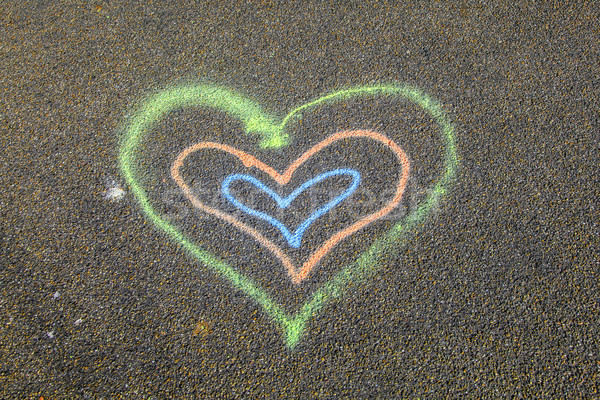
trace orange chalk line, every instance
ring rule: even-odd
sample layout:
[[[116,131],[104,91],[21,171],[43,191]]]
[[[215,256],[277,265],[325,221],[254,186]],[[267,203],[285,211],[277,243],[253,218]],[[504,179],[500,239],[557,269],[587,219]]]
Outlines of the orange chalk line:
[[[355,130],[353,131],[341,131],[330,136],[304,153],[297,159],[281,174],[271,167],[265,164],[251,155],[227,145],[211,142],[201,142],[184,149],[176,158],[171,167],[171,174],[174,180],[182,189],[186,197],[194,206],[231,224],[242,231],[248,233],[263,246],[269,250],[281,261],[294,284],[302,282],[319,262],[337,243],[373,222],[383,217],[393,210],[400,203],[407,184],[410,170],[410,163],[406,154],[396,143],[380,133],[368,130]],[[198,200],[179,172],[186,158],[191,154],[201,149],[212,148],[227,152],[237,157],[248,168],[254,167],[270,175],[278,184],[283,185],[288,183],[296,169],[316,153],[335,142],[347,138],[359,138],[362,137],[371,139],[379,142],[389,147],[396,156],[402,166],[402,174],[398,182],[395,195],[384,207],[374,213],[370,214],[344,229],[337,232],[312,253],[299,271],[282,249],[259,232],[231,215],[209,206]]]

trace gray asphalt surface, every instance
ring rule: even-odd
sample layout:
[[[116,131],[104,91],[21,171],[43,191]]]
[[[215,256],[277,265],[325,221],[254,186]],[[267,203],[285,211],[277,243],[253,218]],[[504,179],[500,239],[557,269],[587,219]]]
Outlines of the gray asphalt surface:
[[[599,189],[598,166],[600,127],[600,15],[594,2],[512,2],[489,6],[474,2],[378,2],[163,2],[148,4],[112,0],[84,2],[19,1],[0,7],[0,152],[0,397],[8,399],[193,398],[597,398],[600,378]],[[461,166],[457,182],[442,207],[383,264],[377,274],[312,318],[300,345],[292,352],[286,348],[279,329],[257,304],[173,243],[145,218],[120,173],[117,161],[119,129],[140,100],[156,89],[198,80],[216,82],[247,94],[278,116],[329,91],[350,86],[399,81],[419,88],[440,101],[455,121]],[[210,121],[201,112],[176,115],[164,126],[178,149],[207,122],[228,127],[232,120]],[[329,275],[306,286],[306,293],[292,292],[285,280],[263,270],[255,278],[269,287],[292,310]],[[415,176],[428,183],[431,166],[439,166],[439,147],[414,141]],[[330,109],[307,123],[297,142],[315,143],[321,126],[343,126],[346,117]],[[365,249],[380,232],[374,227],[369,235],[355,236],[339,253],[340,263]],[[217,232],[207,248],[234,254],[237,247],[224,243],[222,223],[187,228]],[[158,152],[148,182],[168,177],[168,166]],[[256,246],[241,237],[236,261],[251,257]],[[381,109],[359,106],[355,122],[381,115]],[[286,166],[293,155],[272,152],[264,160]],[[381,157],[365,158],[358,165],[381,162]],[[107,198],[122,189],[122,199]]]

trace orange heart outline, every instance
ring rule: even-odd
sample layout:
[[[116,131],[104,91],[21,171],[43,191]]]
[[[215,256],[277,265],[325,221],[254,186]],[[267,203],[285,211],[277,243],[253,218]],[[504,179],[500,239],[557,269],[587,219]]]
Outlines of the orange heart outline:
[[[400,203],[408,180],[410,169],[410,162],[405,152],[393,141],[380,133],[368,130],[353,130],[351,131],[340,131],[326,138],[301,155],[281,174],[271,167],[263,163],[253,156],[229,146],[213,142],[200,142],[185,148],[176,158],[171,167],[171,176],[184,193],[185,197],[196,207],[203,211],[231,224],[240,230],[250,235],[264,247],[271,251],[282,263],[286,269],[292,283],[298,284],[307,278],[312,270],[326,254],[330,251],[342,240],[375,221],[390,213]],[[267,174],[280,185],[287,184],[298,167],[319,151],[337,141],[348,138],[356,138],[363,137],[377,141],[389,147],[396,156],[402,167],[402,173],[396,187],[395,195],[383,208],[360,219],[348,227],[337,232],[313,252],[298,271],[294,264],[280,247],[265,237],[259,232],[231,215],[209,206],[197,199],[192,190],[181,176],[180,171],[186,158],[193,153],[199,150],[209,148],[221,150],[236,156],[247,168],[255,167]]]

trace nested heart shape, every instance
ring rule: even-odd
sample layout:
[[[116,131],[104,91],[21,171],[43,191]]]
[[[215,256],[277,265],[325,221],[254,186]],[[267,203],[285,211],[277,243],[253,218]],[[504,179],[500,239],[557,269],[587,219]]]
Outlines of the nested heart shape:
[[[229,223],[252,237],[275,256],[284,266],[290,278],[295,285],[306,279],[314,268],[339,242],[388,214],[400,203],[409,177],[410,165],[408,157],[398,144],[378,132],[367,130],[355,130],[353,131],[342,131],[328,137],[304,153],[289,166],[282,174],[251,155],[227,145],[211,142],[201,142],[188,147],[180,153],[172,164],[171,171],[172,178],[182,190],[187,199],[196,207],[205,212]],[[338,141],[346,138],[366,138],[385,145],[392,151],[401,167],[401,172],[395,186],[394,196],[378,210],[365,216],[349,226],[334,233],[311,254],[301,267],[297,268],[283,249],[256,229],[241,221],[233,215],[213,207],[198,199],[189,185],[183,178],[180,171],[186,159],[192,154],[202,149],[213,149],[223,151],[236,157],[248,168],[255,168],[267,174],[280,185],[286,185],[299,167],[320,151]],[[254,212],[258,215],[265,217],[264,213]],[[239,201],[237,206],[245,207]]]
[[[454,126],[440,103],[422,91],[407,85],[382,84],[345,89],[332,92],[298,106],[281,118],[268,114],[260,105],[230,89],[211,84],[193,84],[170,87],[148,96],[125,122],[118,156],[120,168],[133,196],[150,221],[197,260],[224,278],[234,287],[243,292],[259,304],[262,308],[283,331],[285,343],[291,349],[295,348],[306,330],[308,322],[329,303],[340,296],[356,283],[362,282],[379,268],[382,257],[400,246],[408,233],[422,226],[424,221],[447,194],[455,180],[459,161],[455,140]],[[304,113],[320,106],[331,105],[348,100],[382,97],[404,101],[421,109],[435,122],[438,137],[443,147],[443,168],[424,200],[417,207],[380,236],[363,252],[357,255],[353,262],[343,266],[327,283],[315,290],[308,300],[296,312],[287,312],[274,298],[265,287],[229,264],[220,256],[205,249],[205,243],[196,241],[159,212],[143,182],[142,149],[152,130],[169,114],[175,110],[197,107],[223,113],[240,122],[245,134],[254,134],[259,136],[258,148],[283,149],[288,143],[288,130],[292,122]],[[278,183],[283,184],[289,180],[294,169],[303,162],[302,157],[296,160],[282,175],[250,156],[237,150],[213,143],[214,148],[231,152],[249,167],[262,166]],[[330,240],[343,235],[339,231]],[[360,229],[356,222],[352,227]]]
[[[311,224],[322,216],[351,196],[353,192],[357,189],[360,183],[360,175],[356,170],[345,168],[341,168],[323,173],[309,180],[296,189],[290,194],[283,198],[264,184],[264,183],[250,175],[242,174],[232,174],[225,179],[222,184],[222,192],[225,198],[239,209],[248,214],[263,220],[267,222],[279,230],[285,238],[290,246],[297,249],[301,246],[302,237]],[[275,201],[280,209],[287,209],[296,198],[305,191],[314,185],[322,181],[331,177],[344,175],[353,177],[352,183],[340,194],[310,214],[309,217],[302,221],[293,233],[280,221],[267,213],[259,211],[246,205],[237,199],[230,191],[231,184],[238,181],[245,181],[251,184],[265,193]]]

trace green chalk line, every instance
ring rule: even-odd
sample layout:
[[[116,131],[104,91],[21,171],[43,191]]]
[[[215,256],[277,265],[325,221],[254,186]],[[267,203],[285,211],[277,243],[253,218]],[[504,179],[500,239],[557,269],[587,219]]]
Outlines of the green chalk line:
[[[334,92],[295,108],[280,121],[269,115],[256,103],[230,89],[206,84],[173,87],[148,97],[126,125],[118,157],[122,173],[140,206],[149,219],[197,259],[225,277],[232,285],[245,293],[262,306],[264,310],[282,329],[287,347],[292,350],[296,347],[305,331],[308,321],[326,305],[346,292],[350,285],[362,282],[378,269],[378,259],[403,240],[407,233],[419,227],[431,212],[443,199],[456,177],[459,162],[456,146],[453,126],[440,104],[418,89],[403,85],[382,85],[358,87]],[[321,105],[330,104],[349,99],[376,95],[402,97],[420,106],[429,113],[439,126],[440,137],[444,144],[444,172],[437,180],[433,189],[419,207],[395,225],[382,237],[374,242],[354,263],[347,265],[326,284],[317,290],[296,314],[290,315],[259,286],[220,258],[206,251],[190,240],[178,229],[159,215],[152,206],[146,192],[137,180],[136,154],[142,138],[163,118],[175,109],[190,107],[201,107],[215,109],[226,113],[240,120],[247,134],[258,134],[261,139],[259,144],[260,148],[280,148],[288,144],[289,138],[285,131],[286,125],[305,110]]]

